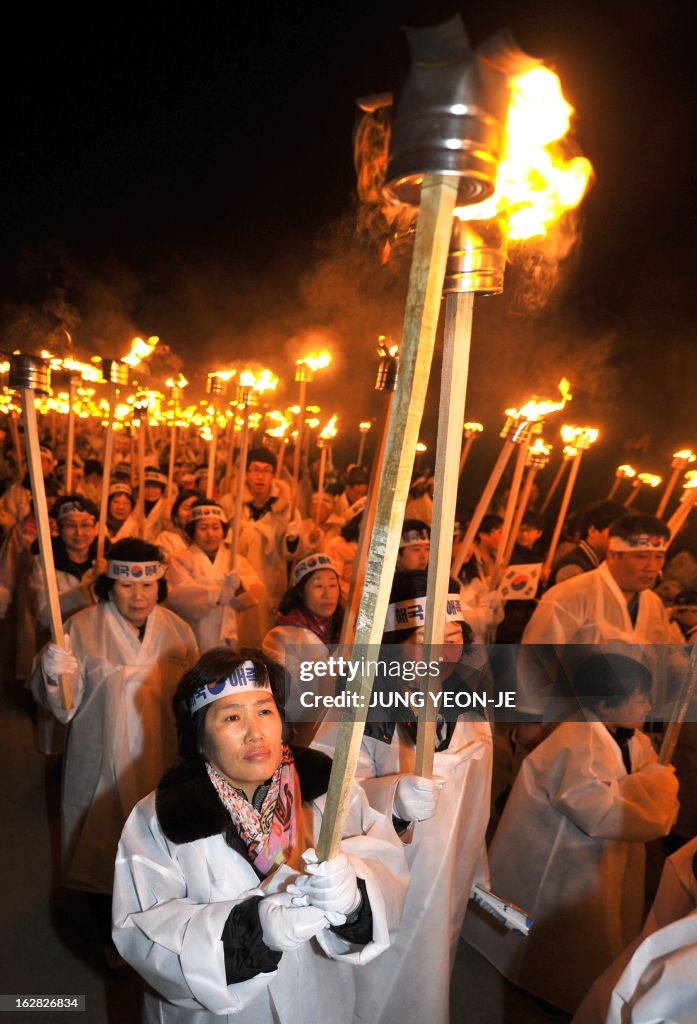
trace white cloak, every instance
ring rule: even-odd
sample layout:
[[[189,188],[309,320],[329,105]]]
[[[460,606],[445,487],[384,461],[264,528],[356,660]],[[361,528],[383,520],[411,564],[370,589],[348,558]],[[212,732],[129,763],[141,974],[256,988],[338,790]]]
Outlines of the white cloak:
[[[671,768],[660,766],[647,736],[637,731],[629,742],[633,771],[626,773],[618,744],[601,722],[566,722],[559,725],[522,763],[489,852],[492,891],[531,914],[536,921],[527,939],[499,927],[489,918],[469,916],[464,936],[510,981],[572,1013],[590,985],[640,931],[643,911],[645,842],[668,834],[677,813],[677,781]]]
[[[163,998],[146,993],[144,1021],[163,1024],[306,1024],[330,1020],[332,1024],[352,1024],[356,989],[364,988],[363,966],[385,950],[398,926],[408,878],[403,851],[390,822],[371,811],[359,788],[354,786],[342,846],[360,878],[365,880],[373,918],[373,941],[362,947],[353,946],[328,930],[293,951],[284,953],[276,970],[227,986],[221,932],[233,907],[251,896],[283,890],[303,866],[298,855],[317,838],[325,796],[304,807],[292,861],[261,882],[247,859],[227,846],[221,834],[176,845],[165,837],[156,818],[154,793],[139,803],[125,826],[116,862],[113,905],[114,939],[120,953]]]
[[[171,612],[157,605],[148,618],[142,643],[112,602],[103,602],[75,614],[65,625],[79,667],[72,679],[74,709],[63,711],[58,686],[48,684],[37,660],[31,684],[34,697],[64,723],[71,722],[66,747],[62,796],[62,839],[66,884],[70,887],[105,893],[111,892],[114,859],[121,830],[135,803],[155,786],[165,768],[176,758],[177,746],[171,700],[181,676],[196,662],[198,653],[191,629]]]

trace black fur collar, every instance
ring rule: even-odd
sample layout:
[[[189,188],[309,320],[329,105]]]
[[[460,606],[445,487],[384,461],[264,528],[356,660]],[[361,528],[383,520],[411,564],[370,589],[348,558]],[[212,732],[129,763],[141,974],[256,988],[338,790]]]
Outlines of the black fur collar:
[[[177,845],[223,833],[229,846],[244,854],[245,847],[233,827],[230,817],[209,780],[203,762],[187,760],[179,757],[161,779],[156,792],[156,811],[159,823],[167,839]],[[300,747],[292,749],[304,802],[312,801],[326,792],[333,760],[319,751]]]

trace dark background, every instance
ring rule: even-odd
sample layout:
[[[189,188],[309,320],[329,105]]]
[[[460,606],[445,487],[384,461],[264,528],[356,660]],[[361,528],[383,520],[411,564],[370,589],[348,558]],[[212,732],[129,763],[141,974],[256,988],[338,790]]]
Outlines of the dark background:
[[[400,23],[427,24],[453,13],[453,4],[325,3],[274,4],[237,11],[215,2],[177,15],[163,5],[133,14],[103,7],[86,15],[18,9],[13,32],[6,36],[2,65],[3,156],[0,165],[0,347],[35,349],[71,331],[79,354],[123,355],[133,333],[156,334],[181,358],[188,377],[227,363],[260,360],[289,380],[292,360],[307,339],[328,339],[337,357],[330,371],[312,386],[310,398],[343,418],[337,462],[355,459],[358,421],[379,413],[380,401],[373,391],[376,336],[400,334],[407,265],[381,269],[374,247],[355,238],[355,203],[351,141],[357,96],[398,87],[410,64]],[[603,438],[585,462],[579,494],[604,494],[619,461],[666,475],[673,449],[696,443],[694,388],[694,45],[686,5],[670,2],[527,4],[510,1],[460,6],[473,46],[501,27],[510,27],[522,48],[549,60],[577,112],[573,134],[597,173],[580,218],[582,234],[545,309],[531,311],[525,300],[530,264],[509,268],[504,296],[476,303],[468,414],[488,427],[471,460],[469,479],[474,496],[493,459],[504,408],[536,393],[552,397],[562,373],[572,378],[574,399],[566,419],[600,426]],[[431,402],[422,434],[432,450],[436,417]],[[283,406],[296,398],[292,384],[278,399]]]

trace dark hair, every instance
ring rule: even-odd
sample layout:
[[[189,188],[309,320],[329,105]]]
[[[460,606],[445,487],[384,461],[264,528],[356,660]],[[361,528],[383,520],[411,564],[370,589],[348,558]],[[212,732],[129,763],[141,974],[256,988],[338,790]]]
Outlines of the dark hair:
[[[191,508],[192,513],[195,508],[206,506],[214,506],[222,509],[219,503],[211,499],[200,497],[193,504]],[[191,520],[184,526],[184,530],[193,541],[195,530],[197,523],[203,521],[199,519]],[[225,535],[229,527],[229,523],[226,519],[220,520],[223,530],[223,535]]]
[[[619,537],[624,540],[628,540],[632,537],[642,534],[649,534],[670,540],[670,531],[667,525],[655,516],[646,514],[638,515],[625,515],[614,522],[610,529],[610,537]]]
[[[344,476],[345,486],[353,486],[367,484],[369,483],[369,473],[364,467],[356,465],[351,466],[345,471]]]
[[[653,682],[648,668],[640,662],[625,655],[609,653],[596,653],[583,660],[575,669],[572,676],[572,688],[582,708],[594,709],[603,701],[609,707],[616,707],[638,690],[648,696]]]
[[[403,534],[408,531],[419,531],[426,530],[430,539],[431,530],[430,526],[425,522],[419,519],[413,518],[405,518],[402,525],[401,534]],[[400,544],[399,550],[401,551],[403,546]]]
[[[99,459],[89,458],[84,461],[84,476],[86,477],[92,474],[103,475],[103,464]]]
[[[532,510],[524,512],[521,522],[521,527],[526,525],[540,531],[544,530],[545,524],[545,517],[540,513]]]
[[[201,499],[201,495],[199,491],[192,489],[186,489],[179,492],[172,506],[170,514],[170,519],[174,524],[176,521],[176,516],[182,504],[186,501],[193,497],[197,499]]]
[[[118,540],[109,550],[109,559],[119,561],[138,562],[157,561],[165,563],[166,559],[161,550],[155,545],[134,537]],[[116,581],[103,574],[96,579],[94,586],[94,592],[100,601],[107,601]],[[161,577],[158,581],[158,592],[157,603],[161,603],[167,598],[167,583],[165,578]]]
[[[207,651],[199,660],[180,680],[172,701],[176,724],[180,755],[187,759],[202,760],[205,719],[210,705],[201,708],[191,716],[188,702],[197,690],[226,678],[246,660],[252,661],[256,669],[265,669],[268,676],[274,701],[283,720],[285,690],[284,671],[258,650],[242,649],[238,654],[224,646],[218,646]]]
[[[246,464],[245,469],[248,470],[251,462],[260,462],[270,465],[275,472],[277,461],[276,456],[268,448],[262,447],[258,447],[249,450],[246,460]]]
[[[490,513],[483,516],[479,527],[476,534],[476,538],[477,540],[480,534],[489,534],[503,525],[503,518],[499,515]]]
[[[363,511],[351,517],[340,529],[340,536],[345,540],[349,542],[353,541],[357,542],[359,537],[364,512]]]
[[[58,521],[60,509],[66,504],[75,502],[81,506],[81,511],[93,517],[97,523],[99,516],[99,510],[93,502],[82,495],[74,493],[59,496],[52,509],[52,517]]]
[[[617,520],[628,515],[627,509],[620,503],[614,501],[607,500],[593,503],[581,513],[578,522],[578,528],[582,539],[586,540],[591,527],[601,531],[612,525]]]
[[[404,570],[395,572],[390,595],[390,604],[416,598],[426,597],[428,573],[426,570]],[[415,632],[419,625],[415,625],[410,629],[390,631],[383,633],[382,645],[401,644]],[[473,637],[472,631],[466,622],[461,622],[464,643],[472,643]],[[449,580],[448,594],[460,594],[460,585],[452,576]]]

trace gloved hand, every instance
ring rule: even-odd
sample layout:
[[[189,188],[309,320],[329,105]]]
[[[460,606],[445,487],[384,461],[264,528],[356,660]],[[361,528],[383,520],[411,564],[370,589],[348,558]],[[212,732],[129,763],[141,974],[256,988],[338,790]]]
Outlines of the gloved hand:
[[[437,777],[429,779],[415,775],[405,775],[400,778],[395,793],[393,804],[393,814],[403,821],[422,821],[433,817],[436,811],[441,790],[445,784],[445,780]]]
[[[219,601],[220,604],[227,604],[236,597],[241,585],[241,578],[239,572],[234,570],[224,574]]]
[[[484,755],[484,743],[480,740],[473,740],[454,750],[449,749],[434,753],[433,770],[434,774],[446,778],[466,761],[471,759],[478,760]]]
[[[257,904],[264,942],[269,949],[279,952],[293,950],[329,926],[329,922],[322,911],[312,906],[295,906],[291,895],[285,892],[268,894]]]
[[[64,634],[65,650],[52,643],[47,645],[41,656],[41,667],[50,684],[56,685],[62,676],[70,676],[78,670],[78,663],[71,649],[70,636]]]
[[[297,896],[306,896],[312,906],[321,910],[328,915],[331,924],[342,924],[347,916],[354,912],[360,906],[361,896],[357,883],[355,871],[348,857],[342,853],[327,861],[319,863],[314,849],[310,848],[303,853],[302,857],[306,865],[306,873],[298,878],[286,891]]]

